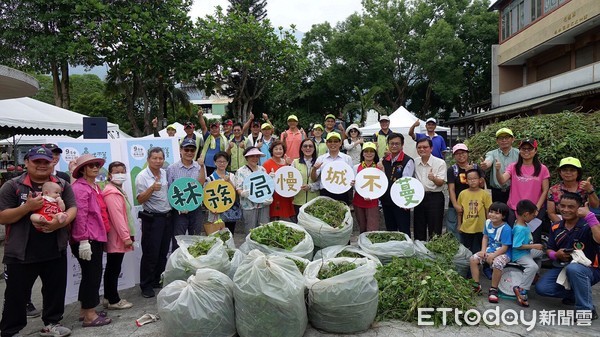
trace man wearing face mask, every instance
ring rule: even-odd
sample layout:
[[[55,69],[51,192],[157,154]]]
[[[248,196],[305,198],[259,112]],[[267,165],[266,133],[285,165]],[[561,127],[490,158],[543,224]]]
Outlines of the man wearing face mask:
[[[105,247],[107,254],[107,260],[104,275],[104,299],[102,302],[105,308],[115,310],[131,308],[133,304],[124,299],[120,298],[118,292],[118,279],[121,272],[122,261],[125,253],[133,250],[133,244],[135,233],[135,221],[131,213],[131,205],[123,189],[123,184],[127,179],[126,166],[121,162],[115,161],[110,164],[108,168],[108,183],[102,193],[107,208],[111,230],[107,234],[107,241]]]

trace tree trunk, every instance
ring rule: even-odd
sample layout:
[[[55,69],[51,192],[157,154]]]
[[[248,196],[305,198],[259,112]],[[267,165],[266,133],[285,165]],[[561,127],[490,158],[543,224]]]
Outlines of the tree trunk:
[[[51,71],[53,82],[53,89],[55,104],[55,106],[62,107],[62,95],[61,91],[60,78],[58,66],[56,62],[52,62],[51,65]]]
[[[69,75],[68,62],[64,60],[62,61],[61,62],[61,82],[62,104],[62,108],[66,109],[70,109],[70,90],[69,85],[70,87]]]

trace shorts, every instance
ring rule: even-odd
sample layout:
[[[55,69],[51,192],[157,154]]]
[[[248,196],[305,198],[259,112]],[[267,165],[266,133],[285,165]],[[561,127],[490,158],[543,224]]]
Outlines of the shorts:
[[[491,267],[495,269],[502,270],[510,261],[510,259],[507,254],[503,254],[494,258],[493,262],[491,266]],[[476,254],[473,254],[470,259],[474,260],[478,260],[478,264],[484,265],[483,264],[485,263],[485,259]]]

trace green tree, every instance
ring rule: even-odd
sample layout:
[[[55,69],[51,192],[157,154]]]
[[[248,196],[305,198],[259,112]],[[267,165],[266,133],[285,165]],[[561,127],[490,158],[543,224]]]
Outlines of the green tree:
[[[344,113],[351,117],[356,114],[359,116],[359,125],[363,125],[366,119],[368,111],[374,110],[378,113],[378,117],[382,114],[388,114],[388,111],[379,104],[376,99],[378,95],[382,92],[382,89],[376,86],[369,89],[368,91],[364,92],[355,86],[354,91],[358,97],[358,100],[347,104],[343,109]],[[350,118],[351,123],[355,119]]]
[[[262,20],[266,18],[267,14],[266,6],[268,1],[264,0],[229,0],[230,5],[228,9],[228,13],[229,12],[236,10],[242,13],[249,14],[253,16],[258,20]]]

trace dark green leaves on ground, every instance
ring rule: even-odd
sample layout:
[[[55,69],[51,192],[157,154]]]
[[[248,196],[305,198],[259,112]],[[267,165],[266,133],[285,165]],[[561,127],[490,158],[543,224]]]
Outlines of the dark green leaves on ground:
[[[279,248],[291,251],[296,246],[305,238],[305,233],[301,231],[287,226],[279,222],[272,222],[271,224],[265,225],[251,230],[251,239],[258,243],[272,247]]]
[[[207,240],[199,241],[193,244],[188,247],[188,252],[195,258],[196,258],[202,255],[206,255],[210,249],[215,244],[216,240],[212,239],[214,240]]]
[[[372,243],[384,243],[390,241],[406,241],[406,239],[405,234],[404,234],[400,232],[373,232],[375,233],[371,233],[367,234],[367,236]]]
[[[334,277],[357,268],[356,264],[351,262],[341,262],[336,264],[330,261],[326,264],[328,265],[323,265],[320,270],[317,277],[318,279],[322,280]]]
[[[343,228],[343,223],[347,210],[346,206],[341,202],[329,199],[322,198],[317,200],[305,209],[306,213],[307,213],[321,220],[327,224],[335,228]]]
[[[457,253],[460,245],[458,241],[452,233],[447,232],[440,236],[436,235],[429,241],[425,243],[426,248],[435,253],[437,257],[443,265],[452,265],[453,258]]]
[[[410,258],[400,258],[394,257],[391,263],[379,267],[375,276],[379,287],[379,301],[377,321],[397,319],[410,322],[417,320],[418,308],[456,308],[464,311],[474,307],[474,295],[471,281],[462,277],[455,271],[438,262],[426,259]],[[432,317],[436,325],[440,324],[442,319],[442,312],[434,312]]]

